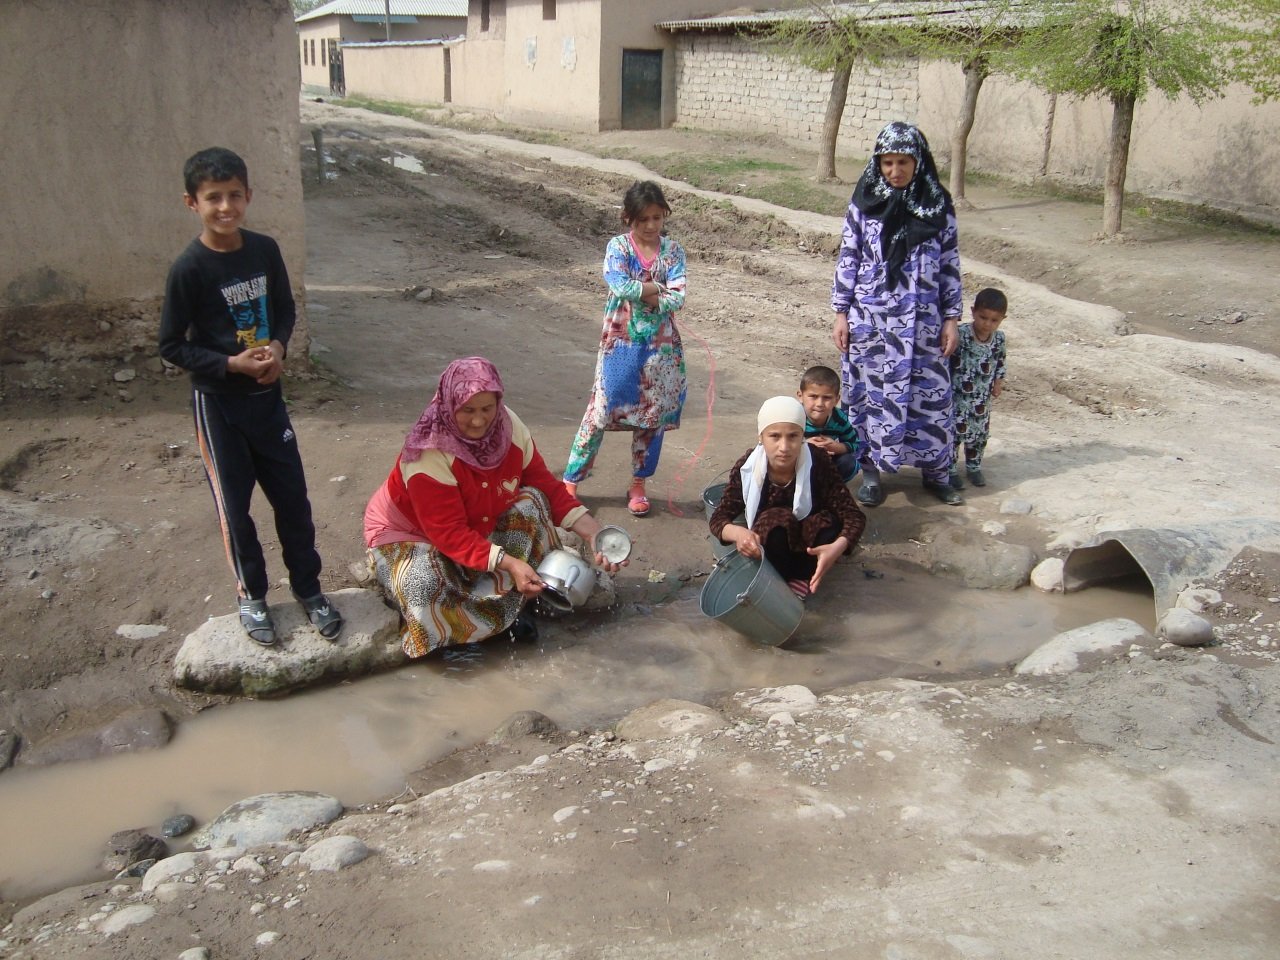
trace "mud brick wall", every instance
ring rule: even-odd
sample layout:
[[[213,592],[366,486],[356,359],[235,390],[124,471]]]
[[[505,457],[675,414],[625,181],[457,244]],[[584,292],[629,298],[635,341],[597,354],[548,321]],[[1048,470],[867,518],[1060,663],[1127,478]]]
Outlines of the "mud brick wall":
[[[676,123],[691,127],[763,132],[802,142],[820,141],[832,76],[768,53],[743,38],[725,35],[681,34],[676,37]],[[855,156],[868,154],[878,131],[890,120],[917,120],[919,98],[918,65],[915,59],[881,66],[857,65],[852,73],[837,151]]]

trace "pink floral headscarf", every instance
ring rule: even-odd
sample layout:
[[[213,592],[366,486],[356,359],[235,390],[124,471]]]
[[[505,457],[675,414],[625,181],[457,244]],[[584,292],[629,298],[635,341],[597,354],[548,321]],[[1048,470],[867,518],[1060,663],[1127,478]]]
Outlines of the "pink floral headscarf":
[[[451,454],[478,469],[493,469],[503,461],[511,446],[512,424],[503,401],[504,388],[496,367],[485,358],[473,356],[452,361],[442,373],[436,393],[405,440],[401,455],[402,462],[416,461],[424,450],[435,449]],[[487,433],[480,439],[470,439],[458,428],[456,412],[477,394],[490,391],[497,395],[498,411]]]

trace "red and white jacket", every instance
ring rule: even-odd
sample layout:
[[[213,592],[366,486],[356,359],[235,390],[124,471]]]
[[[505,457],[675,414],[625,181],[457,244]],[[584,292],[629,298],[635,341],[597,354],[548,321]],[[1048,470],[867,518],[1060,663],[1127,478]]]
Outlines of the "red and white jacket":
[[[417,461],[402,463],[399,457],[382,487],[373,495],[365,512],[365,541],[369,548],[395,542],[428,542],[456,563],[471,569],[493,571],[500,549],[488,540],[503,513],[509,509],[523,486],[537,488],[548,498],[554,523],[568,529],[588,511],[575,497],[571,496],[546,466],[525,424],[508,409],[512,425],[512,444],[500,465],[488,470],[478,469],[453,456],[438,450],[425,450]]]

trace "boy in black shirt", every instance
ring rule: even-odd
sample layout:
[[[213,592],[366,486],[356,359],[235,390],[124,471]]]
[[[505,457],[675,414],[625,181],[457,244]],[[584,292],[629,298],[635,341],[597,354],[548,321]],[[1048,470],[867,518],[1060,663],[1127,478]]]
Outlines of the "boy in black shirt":
[[[336,640],[343,626],[342,617],[320,590],[321,565],[302,463],[279,383],[296,312],[286,268],[275,240],[241,228],[251,196],[246,165],[237,154],[222,148],[210,148],[193,155],[184,166],[185,204],[201,219],[202,231],[175,261],[169,272],[159,334],[161,357],[191,374],[197,438],[238,589],[240,622],[250,639],[266,647],[278,642],[265,598],[269,586],[264,555],[249,509],[254,483],[261,487],[274,511],[275,524],[292,589],[311,622],[325,639]]]

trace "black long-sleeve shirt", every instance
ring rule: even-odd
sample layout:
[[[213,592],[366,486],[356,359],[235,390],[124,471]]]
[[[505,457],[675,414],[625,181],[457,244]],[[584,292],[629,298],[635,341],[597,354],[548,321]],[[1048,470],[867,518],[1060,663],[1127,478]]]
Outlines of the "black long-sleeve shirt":
[[[277,243],[268,236],[241,229],[243,244],[237,251],[221,252],[208,248],[196,237],[173,263],[168,276],[159,332],[159,353],[167,361],[190,372],[193,386],[202,392],[249,394],[263,389],[252,377],[227,371],[227,358],[254,346],[265,346],[275,339],[287,347],[297,317],[287,271]]]

